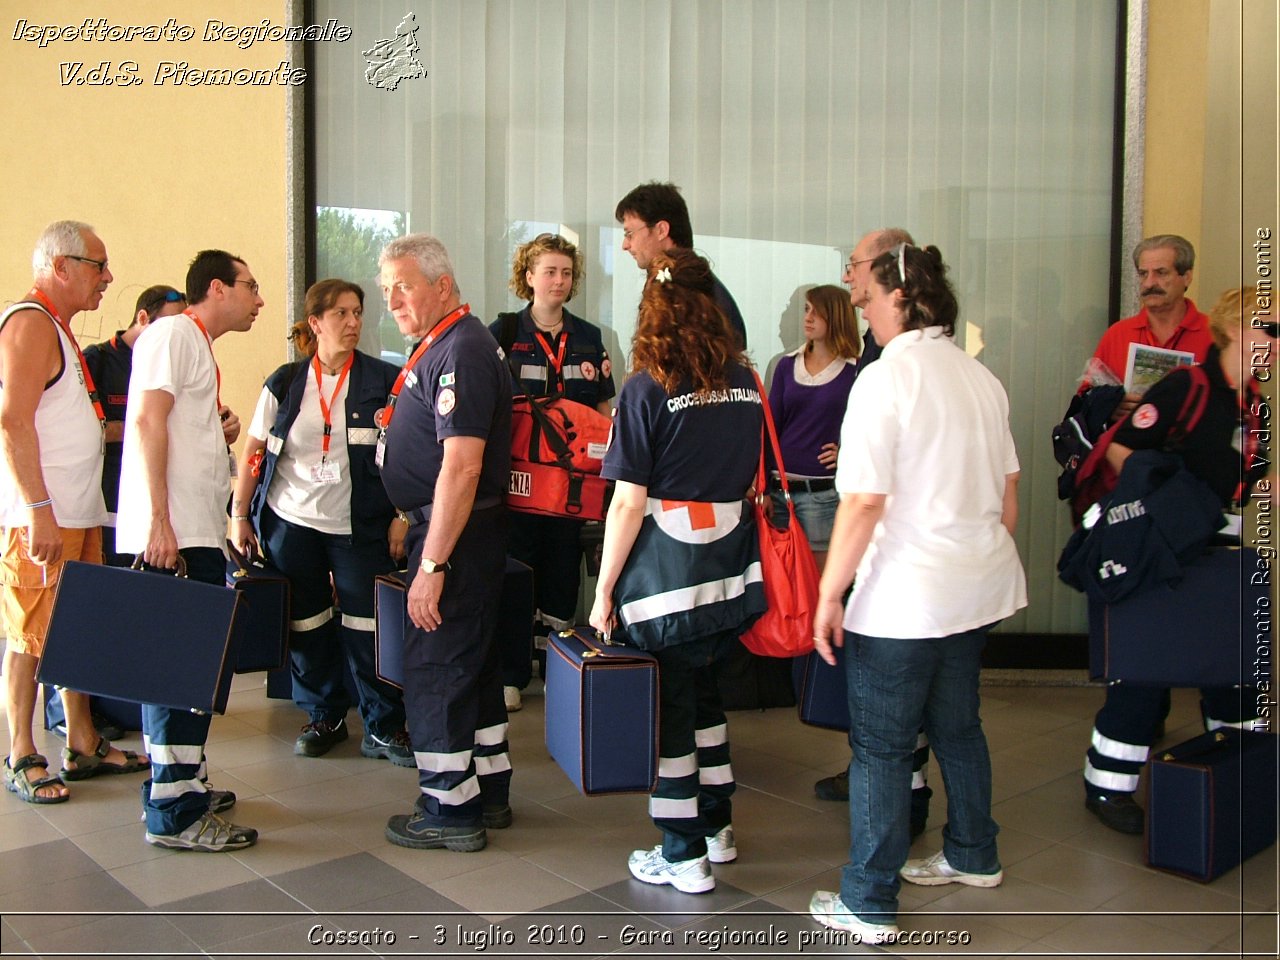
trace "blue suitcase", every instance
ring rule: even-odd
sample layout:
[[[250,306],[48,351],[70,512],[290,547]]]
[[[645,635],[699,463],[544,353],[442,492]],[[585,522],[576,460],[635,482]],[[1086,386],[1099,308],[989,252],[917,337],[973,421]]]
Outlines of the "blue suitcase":
[[[404,639],[409,623],[407,611],[407,571],[394,571],[375,578],[375,633],[376,671],[379,678],[399,688],[404,686],[403,654]],[[501,658],[522,658],[525,672],[531,674],[532,650],[533,584],[531,568],[508,556],[496,627],[497,642]]]
[[[580,629],[549,634],[545,699],[545,735],[548,752],[584,796],[652,791],[657,782],[658,744],[659,672],[656,657],[635,648],[598,639],[592,629]]]
[[[1207,883],[1276,842],[1277,783],[1277,752],[1280,741],[1275,735],[1225,728],[1196,738],[1152,755],[1147,777],[1145,852],[1147,865]]]
[[[224,713],[237,654],[234,622],[243,601],[236,590],[171,575],[69,561],[60,576],[44,649],[37,672],[37,680],[100,696],[203,713]]]
[[[234,588],[244,600],[241,613],[236,619],[239,651],[234,671],[240,673],[276,670],[286,665],[289,628],[290,583],[286,577],[260,557],[245,557],[228,540],[227,585]]]
[[[844,663],[845,653],[843,646],[834,649],[837,663],[834,667],[823,661],[816,651],[793,659],[793,676],[800,720],[805,724],[848,732],[850,728],[847,682]]]
[[[1183,579],[1174,587],[1162,583],[1115,604],[1089,603],[1090,676],[1094,679],[1173,687],[1225,687],[1254,684],[1254,637],[1260,608],[1269,621],[1270,585],[1250,583],[1257,570],[1258,555],[1253,549],[1214,548],[1185,565]]]

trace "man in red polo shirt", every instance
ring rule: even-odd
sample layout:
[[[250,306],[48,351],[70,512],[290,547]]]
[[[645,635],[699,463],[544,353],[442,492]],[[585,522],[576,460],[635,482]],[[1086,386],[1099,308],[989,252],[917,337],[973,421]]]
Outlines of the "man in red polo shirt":
[[[1207,319],[1184,294],[1191,282],[1195,256],[1194,248],[1185,238],[1175,235],[1155,235],[1141,241],[1134,249],[1133,260],[1137,273],[1142,309],[1137,315],[1115,322],[1103,335],[1093,356],[1112,370],[1118,380],[1123,380],[1128,360],[1129,346],[1134,343],[1174,350],[1193,352],[1197,363],[1202,363],[1212,342]],[[1127,394],[1111,416],[1112,422],[1127,416],[1140,398],[1140,394]]]

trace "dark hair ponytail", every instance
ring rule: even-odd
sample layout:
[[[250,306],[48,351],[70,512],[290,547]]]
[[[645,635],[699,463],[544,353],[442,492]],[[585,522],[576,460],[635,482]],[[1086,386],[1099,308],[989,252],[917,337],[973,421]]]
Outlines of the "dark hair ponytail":
[[[909,330],[941,327],[944,335],[953,336],[958,315],[958,302],[947,276],[948,271],[939,249],[932,245],[920,248],[907,244],[900,244],[876,258],[872,264],[871,270],[874,281],[888,290],[902,290],[904,315],[903,330]]]

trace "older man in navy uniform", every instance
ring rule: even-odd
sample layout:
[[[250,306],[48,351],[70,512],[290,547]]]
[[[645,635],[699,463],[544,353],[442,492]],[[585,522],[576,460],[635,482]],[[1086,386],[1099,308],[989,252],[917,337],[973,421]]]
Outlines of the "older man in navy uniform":
[[[405,699],[408,729],[419,773],[420,795],[411,814],[391,816],[384,831],[390,843],[418,849],[482,850],[487,844],[486,828],[509,827],[512,817],[508,799],[511,771],[495,626],[505,563],[505,525],[502,501],[510,470],[511,380],[493,337],[461,301],[448,251],[436,237],[413,233],[390,242],[380,255],[380,287],[400,331],[420,340],[396,382],[383,414],[378,452],[384,485],[393,503],[412,520],[405,543],[413,576],[408,595],[409,628],[404,647]]]

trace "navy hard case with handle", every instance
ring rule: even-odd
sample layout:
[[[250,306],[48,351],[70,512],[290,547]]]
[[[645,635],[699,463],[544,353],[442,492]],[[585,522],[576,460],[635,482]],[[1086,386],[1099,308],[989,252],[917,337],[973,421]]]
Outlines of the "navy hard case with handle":
[[[838,664],[832,666],[823,661],[816,651],[793,659],[793,675],[800,721],[806,724],[843,731],[850,730],[848,694],[844,660],[845,652],[843,647],[833,647]]]
[[[45,645],[37,673],[38,680],[95,695],[198,712],[225,712],[237,652],[238,633],[234,625],[242,600],[237,590],[176,576],[69,560],[61,573]]]
[[[1274,734],[1224,728],[1152,754],[1147,780],[1145,852],[1147,865],[1207,883],[1276,842],[1277,801],[1277,752],[1280,741]]]
[[[636,792],[651,793],[656,784],[658,760],[659,674],[656,657],[639,649],[598,639],[592,629],[580,629],[549,634],[545,702],[545,733],[548,752],[585,796]]]
[[[290,618],[290,584],[286,577],[260,557],[245,557],[228,540],[227,585],[234,588],[244,600],[241,611],[234,624],[238,635],[238,653],[234,673],[244,673],[279,669],[286,664]]]

